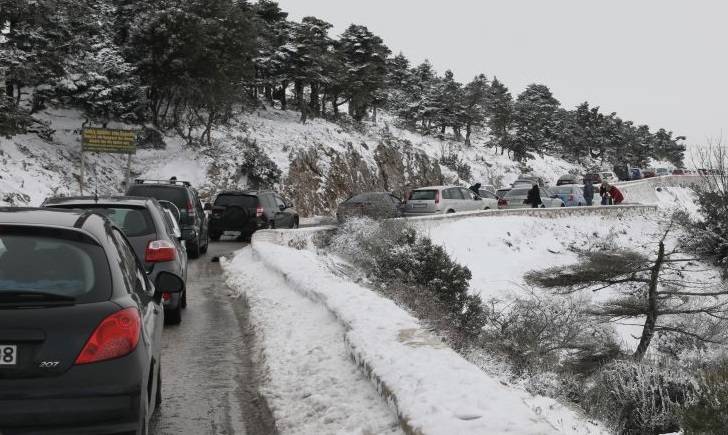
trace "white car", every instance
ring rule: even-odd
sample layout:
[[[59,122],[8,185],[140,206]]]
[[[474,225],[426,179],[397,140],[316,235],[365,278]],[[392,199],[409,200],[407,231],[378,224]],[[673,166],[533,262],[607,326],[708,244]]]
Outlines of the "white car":
[[[599,173],[601,177],[602,181],[605,181],[609,183],[613,183],[618,181],[618,178],[614,172],[608,171],[601,171],[603,172],[599,172]]]
[[[413,190],[405,203],[404,212],[404,216],[418,216],[478,210],[493,209],[497,208],[497,199],[493,198],[482,198],[469,189],[457,186],[431,186]]]
[[[524,208],[531,208],[531,204],[525,204],[524,201],[526,200],[528,192],[533,186],[520,186],[514,188],[504,195],[504,196],[499,202],[499,208],[513,209]],[[561,198],[546,187],[541,187],[540,190],[541,199],[542,203],[541,208],[563,207],[566,206]]]

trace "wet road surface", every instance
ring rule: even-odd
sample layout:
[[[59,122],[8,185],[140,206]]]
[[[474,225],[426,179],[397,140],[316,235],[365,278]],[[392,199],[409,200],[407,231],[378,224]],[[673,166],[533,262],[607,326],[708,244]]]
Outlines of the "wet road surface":
[[[246,245],[244,243],[226,241],[211,244],[207,254],[188,263],[187,306],[179,326],[165,326],[162,355],[163,402],[160,410],[152,419],[150,433],[160,435],[192,434],[197,435],[215,434],[234,434],[265,435],[273,432],[270,416],[258,400],[254,372],[250,357],[252,334],[248,324],[247,309],[242,301],[230,297],[231,292],[225,284],[220,263],[210,261],[217,256],[226,256]]]

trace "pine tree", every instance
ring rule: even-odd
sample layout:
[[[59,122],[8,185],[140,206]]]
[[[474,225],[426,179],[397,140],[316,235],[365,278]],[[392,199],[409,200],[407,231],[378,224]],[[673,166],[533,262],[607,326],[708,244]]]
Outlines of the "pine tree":
[[[369,31],[365,26],[351,25],[341,36],[338,46],[343,58],[345,70],[345,91],[349,98],[349,113],[355,120],[360,121],[367,115],[369,109],[375,107],[375,99],[377,91],[383,88],[386,74],[386,60],[390,53],[382,39]]]
[[[486,112],[489,99],[490,88],[486,75],[482,74],[472,79],[474,80],[466,85],[463,91],[463,98],[462,109],[460,114],[461,122],[465,127],[465,145],[470,147],[470,140],[473,128],[479,127],[485,124],[486,116]]]
[[[487,119],[486,123],[489,128],[494,139],[495,146],[501,146],[501,153],[511,148],[511,131],[513,126],[514,104],[513,99],[507,87],[500,82],[497,78],[494,78],[490,86],[486,102],[486,111]]]
[[[541,153],[545,150],[552,150],[555,134],[556,114],[560,104],[553,96],[547,86],[539,84],[530,84],[518,97],[514,106],[514,118],[516,130],[516,134],[511,146],[516,160],[521,161],[528,159],[532,152],[537,151]]]

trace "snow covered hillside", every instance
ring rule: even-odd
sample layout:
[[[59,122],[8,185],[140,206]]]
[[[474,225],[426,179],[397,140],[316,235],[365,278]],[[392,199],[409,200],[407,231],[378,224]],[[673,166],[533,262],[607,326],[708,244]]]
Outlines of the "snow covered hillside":
[[[510,183],[523,170],[529,170],[553,182],[562,174],[581,169],[555,157],[544,156],[528,162],[528,167],[520,167],[506,156],[483,146],[486,136],[475,134],[471,148],[458,142],[421,135],[394,127],[392,118],[381,115],[377,123],[366,123],[360,128],[339,125],[322,119],[313,119],[300,124],[298,112],[271,110],[242,114],[229,126],[213,131],[213,145],[190,148],[177,136],[165,136],[166,150],[139,150],[132,160],[132,176],[164,179],[173,175],[189,180],[207,196],[222,188],[246,187],[240,170],[244,152],[254,140],[282,171],[281,188],[292,198],[303,214],[327,214],[340,201],[355,191],[365,189],[387,189],[403,195],[405,189],[428,183],[450,182],[466,185],[476,182],[499,185]],[[37,115],[54,131],[51,142],[31,133],[0,139],[0,160],[4,168],[0,175],[0,204],[37,205],[48,195],[79,194],[80,166],[80,133],[84,122],[81,112],[65,109],[49,109]],[[90,191],[108,194],[122,191],[127,156],[113,155],[89,155],[87,159],[86,181]],[[438,163],[443,155],[470,166],[470,177],[464,180],[456,171]],[[109,128],[134,128],[134,126],[111,123]]]

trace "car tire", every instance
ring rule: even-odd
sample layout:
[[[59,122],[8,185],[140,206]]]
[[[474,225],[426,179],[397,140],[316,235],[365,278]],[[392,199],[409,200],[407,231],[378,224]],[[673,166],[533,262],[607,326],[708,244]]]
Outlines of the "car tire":
[[[299,227],[299,218],[297,217],[295,217],[291,228],[294,229],[298,229]]]
[[[563,203],[559,206],[561,207],[565,207],[565,204]]]
[[[157,382],[157,387],[155,399],[155,414],[159,413],[161,404],[163,400],[162,393],[162,367],[160,362],[158,371]]]
[[[207,253],[209,246],[209,237],[207,237],[205,241],[205,242],[204,246],[201,247],[200,252],[203,255]]]
[[[181,323],[182,310],[181,303],[174,309],[165,309],[165,323],[169,325],[177,325]]]
[[[182,309],[186,309],[187,305],[186,294],[186,289],[185,289],[182,294],[180,302],[180,305]]]
[[[447,210],[446,214],[450,214],[455,213],[455,211],[451,209],[449,210]]]
[[[200,242],[198,238],[196,241],[188,243],[187,250],[189,257],[190,258],[195,259],[200,257],[201,253],[200,248]]]

